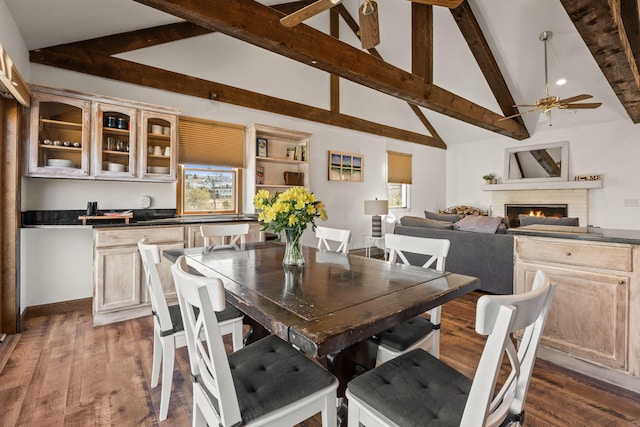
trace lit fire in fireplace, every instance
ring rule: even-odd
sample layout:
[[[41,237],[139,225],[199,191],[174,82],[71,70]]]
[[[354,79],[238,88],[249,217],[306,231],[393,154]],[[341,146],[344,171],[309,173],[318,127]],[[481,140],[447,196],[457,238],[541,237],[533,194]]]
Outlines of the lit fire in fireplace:
[[[541,217],[545,217],[545,214],[541,211],[535,211],[531,210],[528,215],[529,216]]]

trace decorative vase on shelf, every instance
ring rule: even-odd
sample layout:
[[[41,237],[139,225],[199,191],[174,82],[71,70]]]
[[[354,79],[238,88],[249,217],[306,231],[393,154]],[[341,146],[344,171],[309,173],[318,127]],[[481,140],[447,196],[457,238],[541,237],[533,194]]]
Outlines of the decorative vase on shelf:
[[[286,238],[285,254],[282,263],[283,266],[303,266],[305,262],[301,247],[300,240],[302,234],[296,228],[285,228],[284,231]]]

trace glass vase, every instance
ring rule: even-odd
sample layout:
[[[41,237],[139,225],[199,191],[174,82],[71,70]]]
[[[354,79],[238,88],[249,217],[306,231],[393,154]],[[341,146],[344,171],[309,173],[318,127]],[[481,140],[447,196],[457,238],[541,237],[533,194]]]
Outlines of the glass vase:
[[[300,266],[304,265],[305,261],[303,255],[300,240],[302,233],[295,229],[284,229],[286,240],[286,244],[284,257],[282,263],[283,266]]]

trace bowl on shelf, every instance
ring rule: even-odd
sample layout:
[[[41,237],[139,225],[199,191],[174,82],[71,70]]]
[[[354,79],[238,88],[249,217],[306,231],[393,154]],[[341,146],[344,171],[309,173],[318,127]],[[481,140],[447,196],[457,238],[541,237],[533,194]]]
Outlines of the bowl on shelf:
[[[154,134],[162,135],[163,133],[163,127],[159,125],[151,125],[151,133]]]
[[[169,167],[161,166],[152,166],[147,168],[148,172],[148,173],[152,173],[167,174],[170,172],[170,168]]]
[[[109,162],[107,165],[107,169],[110,171],[117,172],[124,172],[125,170],[125,165],[123,164]]]
[[[56,167],[65,167],[70,168],[74,167],[74,163],[70,160],[64,159],[58,159],[52,158],[47,160],[47,166]]]

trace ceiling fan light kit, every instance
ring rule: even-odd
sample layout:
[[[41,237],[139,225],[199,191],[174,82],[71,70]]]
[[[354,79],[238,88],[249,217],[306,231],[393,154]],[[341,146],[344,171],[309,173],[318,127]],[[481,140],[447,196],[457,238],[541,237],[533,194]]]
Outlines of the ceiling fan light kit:
[[[534,104],[526,104],[516,105],[513,107],[534,107],[533,109],[506,117],[500,120],[508,119],[526,114],[531,112],[538,111],[547,114],[550,120],[551,110],[555,108],[560,109],[594,109],[599,107],[602,103],[586,103],[576,104],[575,102],[592,98],[592,95],[587,94],[583,94],[561,99],[557,96],[553,96],[549,95],[548,66],[547,43],[553,36],[553,32],[548,30],[541,32],[538,39],[544,43],[544,65],[545,87],[545,96],[536,100]]]

